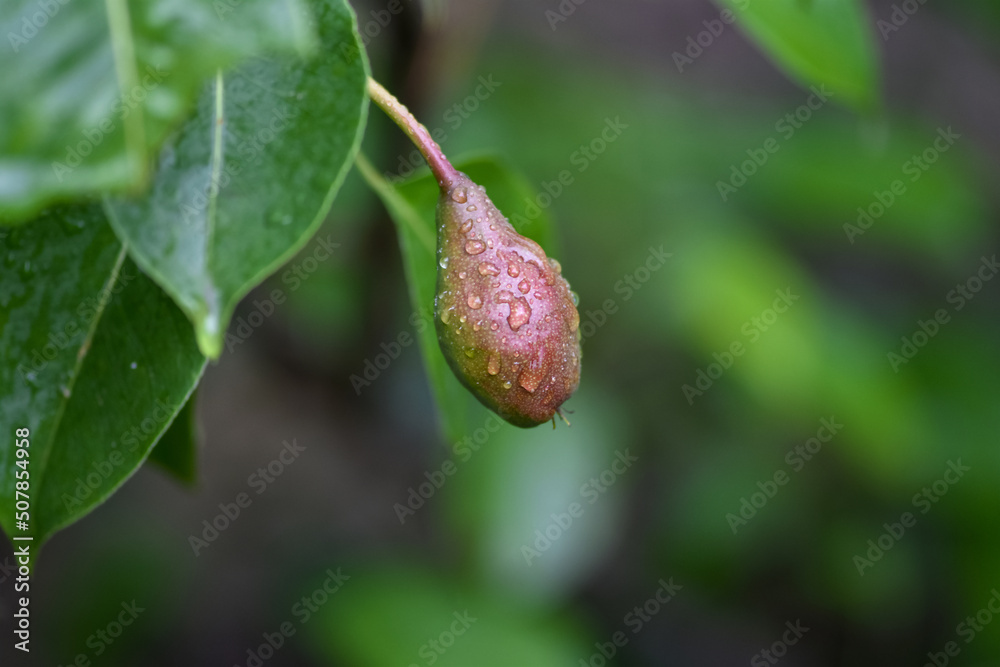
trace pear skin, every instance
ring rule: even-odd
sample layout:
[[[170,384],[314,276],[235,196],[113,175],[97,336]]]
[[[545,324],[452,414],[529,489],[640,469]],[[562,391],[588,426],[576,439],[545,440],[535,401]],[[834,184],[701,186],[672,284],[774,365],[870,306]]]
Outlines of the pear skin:
[[[437,208],[438,265],[434,322],[443,354],[457,377],[482,403],[509,422],[520,427],[532,427],[551,420],[578,387],[581,372],[580,321],[575,298],[557,260],[549,259],[538,243],[519,234],[486,195],[485,189],[460,172],[443,185]]]

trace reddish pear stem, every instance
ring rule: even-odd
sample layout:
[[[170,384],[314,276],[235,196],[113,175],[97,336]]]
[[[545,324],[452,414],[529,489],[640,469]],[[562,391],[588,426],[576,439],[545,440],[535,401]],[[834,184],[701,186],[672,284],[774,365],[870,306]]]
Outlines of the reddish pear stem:
[[[408,109],[394,96],[373,79],[368,78],[368,91],[371,98],[404,132],[420,151],[436,178],[442,191],[447,192],[458,180],[459,172],[454,168],[443,154],[439,146],[431,137],[425,126],[419,123]]]

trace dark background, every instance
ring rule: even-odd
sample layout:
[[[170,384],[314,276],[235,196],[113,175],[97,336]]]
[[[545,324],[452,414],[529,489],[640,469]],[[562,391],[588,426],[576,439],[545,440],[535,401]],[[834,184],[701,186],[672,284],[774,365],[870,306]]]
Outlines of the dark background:
[[[987,605],[1000,609],[997,293],[1000,281],[973,279],[997,249],[997,168],[1000,163],[1000,10],[991,2],[929,2],[885,41],[874,27],[893,3],[869,2],[873,37],[882,58],[886,111],[880,118],[860,118],[831,99],[787,138],[775,126],[811,95],[788,79],[732,25],[680,73],[671,56],[720,11],[710,2],[585,2],[553,30],[545,15],[557,2],[476,2],[413,2],[367,40],[375,74],[431,128],[443,128],[445,153],[499,152],[541,191],[567,169],[574,179],[547,209],[557,224],[563,272],[580,295],[585,338],[582,388],[570,402],[572,428],[470,432],[478,451],[443,440],[416,345],[407,347],[359,394],[350,380],[412,326],[395,229],[355,171],[318,236],[340,244],[330,260],[312,263],[315,239],[291,265],[308,273],[297,284],[279,272],[258,293],[283,288],[290,300],[207,371],[196,398],[201,439],[199,481],[189,490],[147,465],[102,507],[53,538],[41,555],[33,584],[34,650],[29,661],[0,641],[0,664],[67,665],[82,653],[96,665],[243,665],[283,623],[294,631],[263,665],[600,665],[616,631],[626,640],[609,665],[765,665],[765,648],[783,665],[923,665],[932,659],[965,666],[1000,664],[1000,621]],[[363,150],[388,174],[411,149],[375,108]],[[716,184],[772,136],[781,149],[724,202]],[[243,491],[253,502],[196,556],[189,540]],[[402,524],[394,506],[451,460],[456,471]],[[861,236],[844,230],[898,178],[907,189]],[[961,137],[914,183],[903,169],[949,127]],[[582,172],[574,153],[600,136],[608,118],[628,125]],[[815,436],[825,418],[843,426],[801,467],[786,455]],[[637,461],[597,495],[580,489],[627,450]],[[889,359],[943,308],[947,318],[906,363]],[[109,645],[96,638],[132,600],[143,611]],[[547,526],[558,537],[528,565],[523,552]],[[388,3],[354,3],[363,29]],[[659,246],[672,257],[648,275],[639,269]],[[575,501],[583,513],[564,529],[549,527]],[[349,577],[333,595],[316,593],[337,569]],[[685,392],[702,371],[717,376],[701,396]],[[305,449],[289,464],[272,464],[292,440]],[[798,297],[786,312],[772,313],[777,289]],[[663,580],[681,586],[667,604],[653,602]],[[282,471],[263,487],[249,477],[270,464]],[[0,616],[9,617],[13,586],[1,584]],[[474,100],[481,76],[501,85]],[[325,599],[306,620],[297,602]],[[978,293],[958,299],[951,290],[968,283]],[[452,626],[466,610],[475,622]],[[641,625],[633,608],[649,605]],[[11,564],[5,541],[0,564]]]

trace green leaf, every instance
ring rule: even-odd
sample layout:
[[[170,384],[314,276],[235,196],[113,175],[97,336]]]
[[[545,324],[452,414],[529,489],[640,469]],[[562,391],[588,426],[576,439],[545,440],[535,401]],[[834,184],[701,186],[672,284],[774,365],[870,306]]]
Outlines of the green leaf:
[[[368,64],[358,41],[353,13],[343,0],[316,0],[314,9],[324,50],[308,63],[288,57],[254,61],[230,73],[220,73],[200,98],[196,115],[167,143],[160,155],[157,176],[147,197],[133,201],[117,200],[111,203],[111,222],[139,265],[165,289],[194,323],[200,348],[209,358],[220,355],[226,327],[238,300],[291,257],[307,242],[322,222],[357,150],[366,117]]]
[[[414,310],[421,315],[424,326],[417,326],[419,341],[432,390],[442,414],[444,432],[450,440],[457,441],[470,432],[472,427],[482,425],[484,410],[454,376],[440,349],[434,325],[433,305],[436,292],[436,230],[435,213],[439,188],[428,170],[395,186],[389,184],[362,155],[355,163],[366,180],[383,202],[397,227],[411,301]],[[539,242],[549,255],[553,257],[554,233],[546,211],[527,206],[537,196],[525,179],[497,158],[478,157],[456,163],[456,167],[485,188],[496,205],[508,217],[518,232]]]
[[[350,577],[317,615],[306,631],[319,652],[329,664],[372,665],[405,665],[434,663],[440,667],[490,667],[574,665],[592,650],[578,625],[540,609],[525,608],[513,603],[502,594],[460,585],[431,571],[390,565],[350,571]],[[446,651],[432,651],[439,643],[428,645],[428,640],[434,640],[450,630],[453,640]],[[383,632],[386,627],[394,628],[392,633]]]
[[[599,502],[582,485],[599,476],[610,477],[603,472],[618,461],[616,450],[645,459],[640,449],[628,445],[635,442],[620,398],[606,393],[594,394],[595,386],[587,383],[574,396],[573,427],[522,429],[509,425],[480,424],[488,439],[475,435],[476,451],[466,446],[454,457],[460,473],[440,491],[449,525],[473,563],[473,571],[492,589],[531,604],[555,606],[589,580],[617,547],[626,522],[625,490],[641,478],[636,466],[629,464],[609,487],[603,487]],[[536,551],[536,530],[545,531],[555,515],[575,502],[585,509],[568,530],[543,551]]]
[[[183,483],[189,486],[194,484],[197,474],[197,449],[199,437],[195,414],[196,394],[195,392],[183,406],[170,426],[163,434],[153,449],[148,459]]]
[[[8,230],[0,274],[0,372],[0,421],[6,431],[0,442],[0,524],[8,535],[33,535],[35,552],[54,531],[79,519],[103,501],[139,467],[197,384],[206,362],[199,353],[189,324],[169,298],[131,262],[97,204],[49,210],[32,224]],[[14,513],[16,460],[14,429],[29,428],[30,531],[16,530]]]
[[[16,0],[0,3],[0,31],[6,43],[0,51],[0,215],[0,219],[27,220],[51,202],[89,194],[140,189],[148,183],[150,158],[169,132],[190,110],[191,104],[205,80],[216,71],[264,53],[309,53],[315,48],[315,39],[307,27],[308,14],[301,0],[250,0],[130,2],[123,0],[41,3],[34,0]]]
[[[737,22],[767,55],[792,78],[806,85],[825,85],[833,94],[833,99],[865,112],[875,111],[879,103],[877,54],[873,43],[870,19],[861,0],[716,0],[725,8],[732,10]]]

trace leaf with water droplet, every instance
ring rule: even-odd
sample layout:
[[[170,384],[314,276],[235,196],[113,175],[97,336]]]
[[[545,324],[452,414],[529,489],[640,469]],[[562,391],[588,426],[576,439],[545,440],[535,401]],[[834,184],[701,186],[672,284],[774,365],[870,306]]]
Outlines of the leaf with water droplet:
[[[303,248],[322,223],[357,151],[367,112],[367,62],[355,32],[352,11],[342,0],[315,4],[322,47],[317,57],[307,61],[261,59],[220,75],[205,90],[193,118],[180,129],[162,153],[151,192],[137,199],[111,201],[112,223],[121,238],[128,242],[130,254],[173,298],[194,323],[202,352],[213,358],[221,354],[225,333],[235,306],[244,295]],[[344,59],[345,44],[360,55],[356,58]]]
[[[5,44],[0,61],[0,157],[0,220],[26,221],[54,202],[113,192],[135,192],[148,185],[151,161],[159,146],[186,116],[208,77],[216,72],[265,55],[309,57],[318,45],[304,1],[234,3],[220,11],[221,5],[201,0],[171,0],[170,4],[155,2],[67,2],[34,4],[7,0],[0,2],[0,18]]]
[[[31,430],[32,526],[36,549],[56,530],[81,518],[112,494],[144,460],[198,381],[206,361],[199,351],[189,322],[168,296],[131,262],[98,204],[51,209],[30,224],[11,230],[19,265],[29,260],[35,271],[29,279],[12,269],[0,269],[0,294],[10,297],[0,312],[0,404],[0,423]],[[0,437],[0,507],[14,506],[14,439]],[[82,494],[79,480],[96,466],[102,471]],[[14,534],[13,513],[0,511],[0,524],[9,535]],[[68,216],[82,224],[60,224]]]

